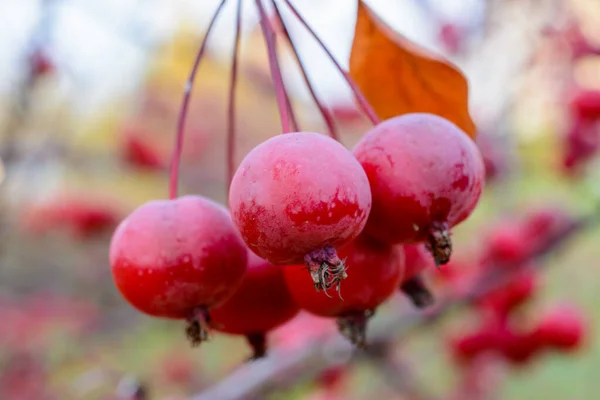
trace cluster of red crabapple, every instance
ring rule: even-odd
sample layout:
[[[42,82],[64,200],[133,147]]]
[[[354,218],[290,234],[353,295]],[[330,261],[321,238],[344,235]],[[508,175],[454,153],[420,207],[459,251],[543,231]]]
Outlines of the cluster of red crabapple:
[[[193,345],[206,340],[210,329],[245,336],[259,358],[266,352],[265,333],[289,320],[301,309],[320,316],[336,318],[341,333],[358,346],[364,346],[366,322],[376,309],[400,287],[413,298],[415,304],[423,306],[432,303],[418,283],[418,274],[405,269],[405,245],[424,243],[436,265],[448,263],[452,252],[450,229],[465,220],[473,211],[480,197],[485,177],[485,167],[477,146],[469,136],[453,123],[433,114],[417,113],[400,116],[381,122],[372,117],[375,125],[350,152],[334,138],[313,132],[291,131],[287,98],[278,97],[284,132],[258,145],[246,155],[233,175],[229,186],[229,209],[201,196],[177,196],[177,175],[188,95],[184,99],[171,171],[171,199],[148,201],[131,213],[116,229],[110,245],[110,262],[115,283],[126,300],[139,310],[152,316],[188,320],[187,334]],[[261,2],[257,1],[269,53],[276,92],[280,95],[285,92],[273,51],[273,37]],[[360,104],[371,116],[375,115],[346,74]]]
[[[569,352],[576,350],[582,345],[585,331],[585,324],[581,313],[573,306],[565,304],[556,306],[545,314],[534,319],[520,313],[520,308],[532,299],[539,287],[539,278],[531,257],[574,223],[571,217],[558,208],[547,208],[531,212],[519,220],[507,221],[493,229],[485,241],[483,252],[473,267],[452,265],[441,274],[442,279],[452,284],[460,293],[476,275],[488,274],[509,277],[498,286],[474,301],[475,310],[479,316],[480,326],[473,331],[450,340],[450,347],[456,360],[468,367],[475,361],[485,355],[491,355],[504,360],[512,365],[526,365],[547,350],[555,350]]]
[[[568,126],[562,141],[564,150],[562,160],[564,168],[567,172],[577,172],[595,156],[600,149],[600,90],[581,87],[570,78],[565,89],[565,97],[570,99],[567,109]],[[600,55],[600,47],[596,44],[591,43],[584,35],[577,24],[572,23],[561,31],[548,33],[557,38],[566,48],[566,52],[570,55],[569,62],[569,68],[573,69],[582,60]]]

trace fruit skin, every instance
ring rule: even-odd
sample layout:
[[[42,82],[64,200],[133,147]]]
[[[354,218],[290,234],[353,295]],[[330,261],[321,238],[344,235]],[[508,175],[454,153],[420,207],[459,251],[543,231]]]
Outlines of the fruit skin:
[[[390,243],[413,243],[426,240],[433,222],[447,223],[449,228],[469,217],[479,200],[484,182],[485,170],[482,157],[474,142],[454,124],[443,118],[428,113],[412,113],[389,119],[376,126],[359,141],[353,152],[367,174],[371,187],[373,205],[365,230],[372,237]]]
[[[236,231],[226,209],[217,203],[199,196],[185,196],[172,200],[156,200],[145,203],[123,220],[114,233],[110,247],[110,262],[115,283],[126,300],[141,311],[150,315],[169,318],[188,318],[196,307],[210,308],[218,305],[230,297],[241,282],[246,269],[247,257],[246,247]]]
[[[294,300],[299,307],[315,315],[327,317],[337,317],[352,313],[373,310],[382,303],[396,291],[403,277],[404,269],[404,253],[401,246],[392,246],[378,242],[362,234],[351,243],[338,250],[341,259],[347,257],[348,268],[348,277],[344,282],[341,292],[341,298],[337,296],[329,297],[323,293],[318,293],[312,288],[310,276],[303,270],[303,266],[291,266],[285,267],[285,279]]]
[[[335,140],[317,133],[297,132],[274,137],[255,147],[241,163],[231,183],[229,203],[233,219],[249,248],[258,255],[274,264],[281,265],[303,263],[306,254],[327,246],[336,248],[352,240],[362,231],[371,208],[371,195],[367,178],[364,171],[348,150]]]
[[[292,318],[298,313],[299,309],[293,300],[287,288],[282,267],[273,265],[248,250],[248,264],[246,273],[241,284],[232,296],[221,305],[211,310],[211,325],[215,330],[232,334],[245,335],[265,333],[283,324]]]

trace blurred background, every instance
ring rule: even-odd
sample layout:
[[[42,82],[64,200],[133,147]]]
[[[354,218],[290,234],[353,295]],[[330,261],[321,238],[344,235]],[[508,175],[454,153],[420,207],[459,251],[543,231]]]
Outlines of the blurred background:
[[[125,215],[146,200],[167,197],[167,172],[179,107],[189,71],[204,31],[217,5],[217,0],[1,0],[0,13],[0,399],[132,399],[136,388],[144,387],[150,399],[185,398],[218,381],[245,360],[250,352],[242,339],[218,334],[200,349],[190,349],[178,322],[155,320],[134,311],[118,294],[111,279],[107,250],[112,230]],[[472,116],[480,129],[480,144],[488,170],[488,186],[483,200],[472,218],[456,230],[456,260],[473,261],[486,245],[486,237],[502,221],[550,206],[578,216],[594,210],[600,202],[600,166],[594,158],[600,139],[597,117],[582,116],[582,102],[600,92],[600,2],[593,0],[371,0],[367,3],[399,32],[423,46],[443,55],[463,69],[470,82]],[[545,355],[525,369],[501,367],[502,385],[494,386],[493,399],[592,399],[598,391],[600,294],[597,289],[600,229],[592,227],[547,259],[540,290],[525,312],[535,315],[561,300],[577,304],[588,319],[586,346],[575,354]],[[225,202],[226,107],[236,2],[228,2],[211,37],[209,51],[197,77],[187,124],[181,183],[183,192],[200,194]],[[259,143],[281,131],[266,55],[253,3],[245,0],[238,105],[237,160]],[[289,13],[283,12],[316,91],[338,123],[343,143],[350,147],[371,126],[355,106],[347,86],[321,50]],[[398,342],[399,351],[414,367],[415,378],[436,398],[447,399],[459,378],[445,339],[473,319],[467,310]],[[345,68],[348,64],[357,7],[351,0],[295,0],[295,4]],[[335,390],[343,399],[362,399],[372,395],[392,399],[414,398],[399,392],[369,364],[355,363]],[[281,45],[284,76],[304,130],[326,131],[289,50]],[[311,399],[320,381],[307,380],[263,398]],[[409,305],[403,297],[393,298],[374,321]]]

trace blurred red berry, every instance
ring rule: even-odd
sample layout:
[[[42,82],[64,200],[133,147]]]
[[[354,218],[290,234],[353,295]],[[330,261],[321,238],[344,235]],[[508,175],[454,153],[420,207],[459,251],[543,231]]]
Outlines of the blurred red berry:
[[[585,335],[586,327],[585,320],[582,314],[576,307],[569,305],[561,305],[551,310],[550,312],[543,316],[534,334],[537,339],[546,346],[566,351],[571,351],[575,350],[581,346]]]

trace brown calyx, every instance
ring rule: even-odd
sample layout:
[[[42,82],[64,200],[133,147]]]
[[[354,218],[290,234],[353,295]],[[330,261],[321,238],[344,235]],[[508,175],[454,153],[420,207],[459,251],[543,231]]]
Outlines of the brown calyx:
[[[209,340],[210,327],[210,316],[207,309],[204,307],[199,307],[194,309],[187,320],[186,335],[192,347],[197,347],[203,342]]]
[[[436,221],[431,224],[428,230],[426,245],[427,250],[431,253],[437,266],[443,265],[449,262],[452,252],[452,244],[448,224],[445,222],[440,222]]]
[[[312,251],[305,256],[305,262],[317,291],[323,290],[329,297],[327,290],[335,287],[341,299],[341,281],[347,278],[346,267],[343,260],[339,258],[335,249],[331,246],[326,246],[320,249]]]

